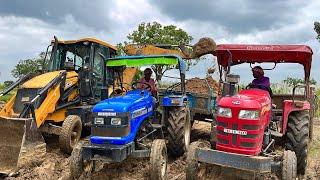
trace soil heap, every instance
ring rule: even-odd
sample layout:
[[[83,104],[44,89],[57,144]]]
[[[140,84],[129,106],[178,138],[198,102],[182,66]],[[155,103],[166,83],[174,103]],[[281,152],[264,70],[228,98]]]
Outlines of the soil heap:
[[[209,87],[210,87],[213,91],[213,92],[217,93],[218,89],[218,85],[217,81],[216,81],[210,76],[209,76],[204,79],[201,79],[197,77],[190,79],[186,81],[186,91],[189,92],[194,93],[209,94]],[[208,84],[209,86],[208,88]]]

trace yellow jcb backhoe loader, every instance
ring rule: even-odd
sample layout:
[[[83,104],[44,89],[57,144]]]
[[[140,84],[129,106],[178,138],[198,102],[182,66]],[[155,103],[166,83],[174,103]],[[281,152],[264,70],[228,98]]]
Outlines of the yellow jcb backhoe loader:
[[[0,173],[8,174],[15,171],[20,167],[28,163],[33,163],[40,162],[46,150],[46,145],[42,135],[53,134],[59,136],[59,140],[60,150],[70,154],[75,144],[79,141],[83,128],[91,125],[91,121],[92,113],[91,108],[98,102],[107,98],[110,93],[107,88],[113,83],[109,81],[106,63],[107,58],[114,57],[117,49],[113,46],[105,42],[92,38],[86,38],[77,40],[65,41],[59,41],[56,37],[47,48],[46,56],[51,57],[45,62],[46,66],[45,70],[36,74],[29,74],[23,77],[13,84],[6,90],[0,94],[0,97],[8,93],[13,90],[17,90],[17,92],[0,111]],[[134,75],[132,70],[131,69],[126,81],[131,81]]]

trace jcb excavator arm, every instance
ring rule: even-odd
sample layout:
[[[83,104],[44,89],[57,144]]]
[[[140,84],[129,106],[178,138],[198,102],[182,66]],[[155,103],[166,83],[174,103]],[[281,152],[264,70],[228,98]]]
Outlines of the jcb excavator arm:
[[[178,55],[185,59],[190,59],[190,57],[188,54],[178,50],[162,48],[154,45],[145,45],[132,44],[125,46],[124,50],[127,55],[167,55]]]

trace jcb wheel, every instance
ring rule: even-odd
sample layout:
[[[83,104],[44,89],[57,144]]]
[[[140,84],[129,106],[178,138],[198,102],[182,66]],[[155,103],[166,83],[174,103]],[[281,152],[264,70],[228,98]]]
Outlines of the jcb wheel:
[[[202,164],[202,165],[197,161],[195,156],[197,148],[210,148],[210,143],[206,141],[196,141],[191,143],[188,149],[187,155],[186,166],[186,179],[189,180],[196,180],[202,177],[204,178],[205,170],[205,164]],[[203,174],[201,176],[200,168],[201,166],[204,168],[204,172],[202,171]]]
[[[153,141],[151,149],[150,160],[151,165],[150,170],[150,174],[151,180],[165,180],[167,177],[167,150],[166,145],[164,140],[160,139],[157,139]]]
[[[92,172],[93,168],[93,162],[89,160],[88,161],[84,161],[83,158],[82,149],[83,143],[81,142],[76,145],[71,154],[70,161],[70,169],[71,177],[74,179],[78,179],[84,171],[85,172]]]
[[[296,156],[294,152],[289,150],[288,152],[287,150],[285,151],[284,152],[282,164],[282,180],[292,180],[296,179],[297,173],[297,160]]]
[[[59,136],[59,145],[61,150],[66,153],[69,154],[71,153],[74,147],[79,141],[81,136],[82,128],[81,118],[79,116],[73,115],[69,115],[64,121],[61,128],[61,133]]]
[[[187,107],[176,107],[169,110],[168,117],[166,125],[166,129],[168,133],[167,137],[169,142],[168,148],[170,155],[177,157],[183,155],[190,143],[191,125],[189,108]]]
[[[286,135],[286,149],[290,150],[295,152],[297,159],[297,170],[298,174],[300,174],[304,175],[306,170],[307,162],[307,155],[309,136],[309,118],[310,120],[309,113],[306,111],[302,111],[298,112],[292,112],[289,116]]]

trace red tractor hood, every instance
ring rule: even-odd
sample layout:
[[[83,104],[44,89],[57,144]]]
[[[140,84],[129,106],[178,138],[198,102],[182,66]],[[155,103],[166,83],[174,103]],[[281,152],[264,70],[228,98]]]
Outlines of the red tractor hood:
[[[246,90],[242,90],[236,95],[229,97],[224,97],[220,99],[218,105],[222,107],[235,107],[243,109],[260,109],[265,106],[267,105],[271,105],[271,99],[269,93],[266,91],[258,89],[250,89]]]
[[[249,89],[247,90],[242,90],[236,95],[229,97],[222,97],[218,102],[219,107],[230,108],[232,113],[232,117],[217,116],[217,142],[216,146],[217,150],[235,153],[251,155],[256,155],[260,153],[262,148],[263,135],[265,129],[268,125],[270,120],[271,99],[269,93],[266,91],[258,89]],[[255,120],[247,119],[239,119],[239,115],[241,110],[252,110],[259,111],[260,113],[259,119]]]

